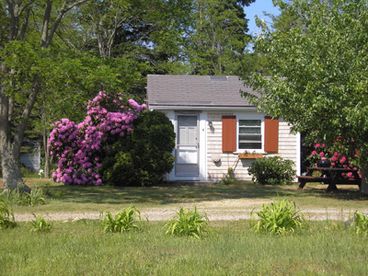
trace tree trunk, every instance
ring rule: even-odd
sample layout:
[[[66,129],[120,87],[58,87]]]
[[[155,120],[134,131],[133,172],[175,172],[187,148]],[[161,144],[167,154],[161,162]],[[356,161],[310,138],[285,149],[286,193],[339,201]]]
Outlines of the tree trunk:
[[[13,146],[8,143],[3,145],[1,150],[2,154],[1,164],[2,168],[3,180],[5,185],[5,189],[13,190],[18,189],[25,192],[29,192],[30,188],[24,183],[22,177],[19,164],[15,157],[16,155],[13,150]]]
[[[366,194],[368,195],[368,163],[367,164],[363,163],[365,164],[361,164],[360,169],[360,175],[362,179],[362,182],[360,187],[360,191],[362,194]]]
[[[50,178],[50,162],[49,151],[48,142],[47,144],[48,137],[46,128],[44,128],[43,133],[43,143],[44,161],[44,177],[49,178]]]

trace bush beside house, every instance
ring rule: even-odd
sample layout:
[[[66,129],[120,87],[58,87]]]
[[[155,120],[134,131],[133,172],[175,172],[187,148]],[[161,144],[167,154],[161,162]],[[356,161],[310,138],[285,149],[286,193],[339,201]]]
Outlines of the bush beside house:
[[[173,167],[174,157],[171,155],[175,145],[175,135],[172,123],[163,113],[156,111],[144,111],[134,123],[134,130],[131,135],[126,136],[118,140],[112,144],[106,146],[102,171],[104,182],[115,185],[140,185],[144,186],[157,184],[161,182],[165,173],[169,173]]]
[[[252,175],[252,181],[264,185],[268,184],[271,185],[286,184],[292,181],[294,177],[296,172],[293,168],[294,163],[290,160],[285,160],[277,156],[273,156],[275,157],[270,157],[258,159],[252,163],[248,170],[249,174]]]

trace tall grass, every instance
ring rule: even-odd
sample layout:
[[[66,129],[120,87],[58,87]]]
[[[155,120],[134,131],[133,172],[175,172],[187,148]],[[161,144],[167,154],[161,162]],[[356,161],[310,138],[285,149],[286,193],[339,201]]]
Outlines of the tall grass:
[[[34,188],[36,189],[32,189],[28,194],[28,192],[24,192],[18,189],[10,190],[2,193],[1,196],[2,199],[7,201],[11,204],[19,206],[31,206],[42,205],[46,204],[45,194],[44,194],[43,190],[39,188]]]
[[[345,230],[343,223],[311,222],[309,227],[300,235],[277,236],[273,235],[260,235],[252,231],[250,222],[240,221],[210,223],[211,233],[203,240],[177,238],[164,234],[163,229],[164,223],[150,223],[143,232],[130,231],[125,235],[106,235],[99,228],[101,222],[94,221],[54,222],[55,230],[45,235],[36,235],[29,231],[29,223],[21,223],[15,229],[0,231],[0,275],[165,275],[367,275],[368,265],[366,259],[368,254],[367,239]]]

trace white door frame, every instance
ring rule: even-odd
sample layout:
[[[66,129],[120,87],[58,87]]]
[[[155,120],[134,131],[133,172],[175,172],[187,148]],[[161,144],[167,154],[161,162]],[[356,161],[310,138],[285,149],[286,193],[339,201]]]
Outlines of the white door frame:
[[[177,118],[178,115],[198,115],[199,137],[199,177],[183,177],[185,176],[180,177],[175,175],[175,163],[171,172],[167,176],[168,181],[208,181],[207,170],[207,112],[191,112],[185,111],[187,112],[175,111],[169,111],[165,114],[169,118],[173,125],[176,136],[177,136],[178,123]],[[177,138],[175,138],[175,148],[177,143]],[[173,152],[174,158],[176,148]]]

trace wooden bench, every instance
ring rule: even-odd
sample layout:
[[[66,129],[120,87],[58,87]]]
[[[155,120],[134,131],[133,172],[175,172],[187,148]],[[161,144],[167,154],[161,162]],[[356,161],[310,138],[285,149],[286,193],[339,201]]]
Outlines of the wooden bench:
[[[307,176],[297,176],[299,184],[299,188],[302,189],[303,189],[306,183],[320,182],[321,183],[328,185],[330,185],[332,180],[331,178],[327,177],[310,176],[306,175]],[[340,179],[336,180],[334,184],[337,185],[335,184],[342,185],[340,184],[351,185],[356,185],[360,186],[361,182],[361,181],[360,177],[359,179],[350,179],[352,180],[346,179]]]
[[[357,170],[354,170],[346,168],[328,168],[312,167],[307,169],[307,175],[297,176],[299,184],[299,189],[303,189],[306,183],[311,182],[319,182],[328,185],[328,190],[336,190],[336,184],[355,185],[361,186],[361,179],[358,174]],[[348,179],[344,178],[339,175],[342,172],[352,172],[354,177],[353,179]],[[313,171],[319,171],[321,175],[317,176],[313,176]]]

